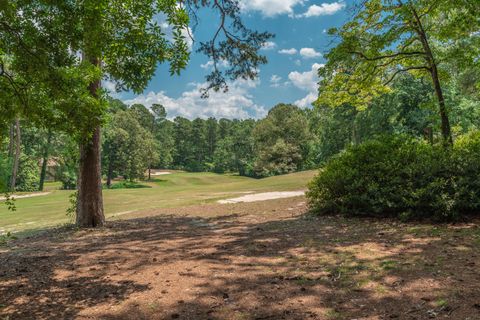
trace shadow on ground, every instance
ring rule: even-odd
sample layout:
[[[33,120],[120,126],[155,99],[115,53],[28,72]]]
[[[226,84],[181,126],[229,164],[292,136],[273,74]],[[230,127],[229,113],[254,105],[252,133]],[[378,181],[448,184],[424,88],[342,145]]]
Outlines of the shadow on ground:
[[[11,319],[59,319],[63,318],[116,319],[354,319],[480,319],[480,283],[478,246],[480,242],[480,232],[476,224],[449,226],[416,225],[387,221],[333,217],[318,218],[305,215],[306,208],[300,197],[232,207],[216,205],[200,206],[185,209],[190,215],[176,215],[118,221],[101,230],[63,231],[22,240],[0,253],[0,314]],[[204,215],[213,208],[220,213],[225,207],[230,214],[211,217]]]

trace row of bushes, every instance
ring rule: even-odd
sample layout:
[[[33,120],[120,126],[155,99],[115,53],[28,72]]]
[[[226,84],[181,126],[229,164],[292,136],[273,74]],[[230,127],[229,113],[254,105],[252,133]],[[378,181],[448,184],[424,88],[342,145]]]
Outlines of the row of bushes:
[[[356,146],[351,147],[328,162],[317,176],[310,182],[307,196],[312,211],[321,214],[338,214],[360,216],[397,217],[404,220],[426,218],[438,221],[451,221],[466,215],[479,213],[480,205],[480,132],[475,132],[457,139],[454,146],[450,148],[430,145],[425,142],[405,136],[395,136],[385,137]]]

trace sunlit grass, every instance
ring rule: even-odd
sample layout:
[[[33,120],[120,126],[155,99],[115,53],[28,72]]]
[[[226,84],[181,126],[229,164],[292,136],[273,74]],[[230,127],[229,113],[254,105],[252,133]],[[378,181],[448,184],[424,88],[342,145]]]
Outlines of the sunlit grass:
[[[222,175],[211,173],[189,173],[181,172],[155,177],[152,181],[143,183],[152,188],[114,189],[104,189],[104,205],[107,218],[117,217],[129,213],[158,208],[168,208],[214,202],[218,200],[237,196],[247,192],[284,191],[305,189],[307,183],[314,175],[315,171],[307,171],[292,174],[261,179],[255,179],[233,175]],[[58,225],[64,223],[68,223],[70,219],[66,214],[66,210],[69,205],[68,198],[72,191],[59,190],[60,183],[47,183],[45,190],[51,193],[45,196],[17,199],[16,204],[17,211],[11,213],[0,201],[0,232],[10,231],[15,232]]]

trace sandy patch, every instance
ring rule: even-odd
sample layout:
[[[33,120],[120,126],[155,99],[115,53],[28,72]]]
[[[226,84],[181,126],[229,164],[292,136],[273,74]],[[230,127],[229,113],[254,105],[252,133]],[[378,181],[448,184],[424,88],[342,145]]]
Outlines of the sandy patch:
[[[153,172],[152,171],[151,176],[156,176],[167,175],[171,174],[171,172]]]
[[[40,192],[36,193],[20,195],[11,195],[11,198],[18,199],[23,198],[27,198],[40,196],[44,196],[50,194],[50,192]],[[3,201],[7,199],[4,197],[0,197],[0,201]]]
[[[274,199],[287,198],[304,195],[306,191],[296,191],[274,192],[269,192],[245,195],[240,197],[221,200],[217,203],[226,204],[245,202],[250,202],[270,200]]]

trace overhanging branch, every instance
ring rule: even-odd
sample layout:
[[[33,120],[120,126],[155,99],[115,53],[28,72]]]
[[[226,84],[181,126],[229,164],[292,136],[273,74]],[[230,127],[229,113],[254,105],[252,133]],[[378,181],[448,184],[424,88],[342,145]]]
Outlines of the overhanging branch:
[[[397,70],[397,71],[393,73],[393,75],[389,78],[390,79],[383,84],[386,85],[387,85],[391,83],[395,78],[398,74],[412,70],[424,70],[431,71],[431,69],[429,67],[425,66],[412,66],[414,67],[409,67]]]

